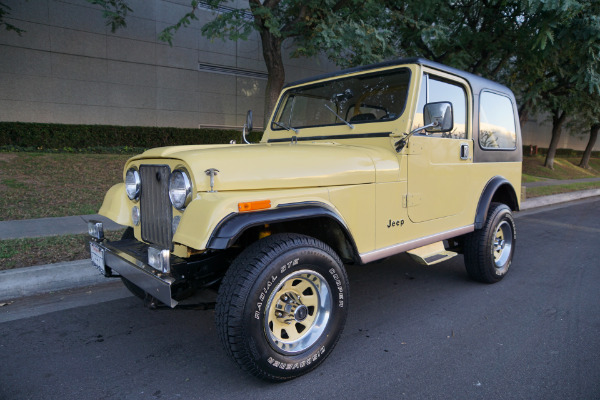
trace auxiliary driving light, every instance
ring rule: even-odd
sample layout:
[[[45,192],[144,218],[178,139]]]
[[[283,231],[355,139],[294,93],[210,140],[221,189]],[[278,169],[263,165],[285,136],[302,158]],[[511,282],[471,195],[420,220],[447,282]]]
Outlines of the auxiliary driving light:
[[[164,273],[170,273],[170,254],[169,250],[164,249],[162,250],[150,247],[148,249],[148,264],[155,269]]]
[[[98,240],[103,240],[104,238],[103,223],[99,221],[93,220],[89,220],[88,223],[88,232],[90,236]]]
[[[136,226],[138,226],[140,222],[140,209],[136,206],[135,205],[132,209],[132,213],[131,215],[133,224]]]

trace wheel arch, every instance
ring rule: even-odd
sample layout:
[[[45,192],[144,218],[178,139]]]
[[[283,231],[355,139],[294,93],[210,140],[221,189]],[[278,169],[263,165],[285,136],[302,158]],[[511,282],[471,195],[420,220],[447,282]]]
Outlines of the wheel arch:
[[[267,232],[266,234],[287,232],[304,234],[322,241],[334,249],[344,262],[360,262],[359,254],[355,243],[347,225],[341,217],[327,205],[319,203],[299,203],[301,204],[287,205],[269,210],[244,213],[232,213],[222,219],[213,232],[207,243],[207,249],[221,250],[226,249],[238,244],[248,244],[259,239],[262,233]]]
[[[480,197],[476,212],[474,224],[476,229],[481,229],[485,224],[490,204],[493,202],[497,202],[505,204],[513,211],[519,211],[519,202],[514,188],[510,182],[505,178],[501,176],[495,176],[487,183]]]

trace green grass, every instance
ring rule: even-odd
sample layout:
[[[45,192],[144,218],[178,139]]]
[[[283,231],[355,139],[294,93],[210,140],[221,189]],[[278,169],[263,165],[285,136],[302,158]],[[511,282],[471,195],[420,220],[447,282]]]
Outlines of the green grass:
[[[527,188],[526,197],[531,198],[556,194],[565,193],[582,190],[596,189],[600,188],[600,182],[584,182],[580,183],[568,184],[563,185],[543,186],[539,187]]]
[[[86,234],[69,235],[40,238],[13,239],[0,241],[0,270],[3,270],[68,261],[74,261],[89,258],[89,236]],[[114,240],[119,239],[122,235],[124,230],[104,233],[109,240]]]
[[[27,186],[25,184],[14,179],[5,179],[0,182],[0,183],[12,189],[25,189]]]
[[[12,220],[94,214],[98,211],[107,190],[114,184],[122,181],[122,173],[125,162],[131,156],[125,155],[76,154],[11,153],[0,153],[0,220]]]
[[[595,177],[600,177],[600,159],[594,157],[590,161],[590,169],[584,169],[578,166],[581,157],[556,158],[554,162],[554,169],[545,168],[543,164],[545,160],[545,156],[537,155],[539,156],[523,157],[523,172],[524,176],[537,178],[556,179],[562,180],[571,179],[579,179]]]
[[[523,173],[522,176],[522,183],[525,183],[534,182],[546,180],[545,178],[541,178],[539,177],[533,176]]]

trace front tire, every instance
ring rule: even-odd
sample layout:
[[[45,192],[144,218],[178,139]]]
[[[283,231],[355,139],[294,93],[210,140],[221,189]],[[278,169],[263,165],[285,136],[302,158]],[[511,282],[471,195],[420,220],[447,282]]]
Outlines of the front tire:
[[[475,231],[466,236],[465,241],[464,257],[467,273],[474,280],[485,283],[494,283],[500,281],[508,273],[515,250],[516,238],[515,222],[510,209],[507,205],[500,203],[491,203],[485,224],[483,228]]]
[[[329,246],[313,238],[297,234],[278,234],[263,239],[251,245],[238,256],[229,269],[220,287],[216,308],[216,324],[221,341],[229,355],[245,370],[260,378],[273,381],[282,381],[302,375],[315,368],[330,354],[338,340],[346,321],[348,302],[348,280],[341,260]]]

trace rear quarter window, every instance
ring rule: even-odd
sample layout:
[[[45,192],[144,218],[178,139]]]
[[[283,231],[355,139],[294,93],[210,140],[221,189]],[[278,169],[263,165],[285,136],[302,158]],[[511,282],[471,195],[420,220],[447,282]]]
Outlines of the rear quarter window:
[[[480,94],[479,127],[479,141],[480,145],[483,149],[492,150],[500,149],[505,150],[512,150],[516,148],[516,129],[513,105],[509,97],[493,92],[485,91]]]

